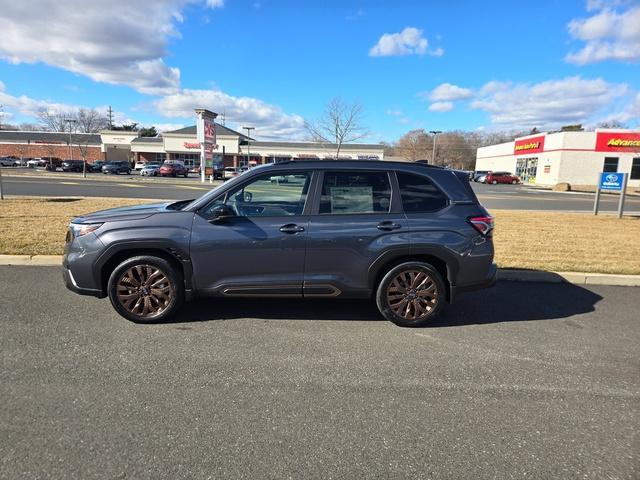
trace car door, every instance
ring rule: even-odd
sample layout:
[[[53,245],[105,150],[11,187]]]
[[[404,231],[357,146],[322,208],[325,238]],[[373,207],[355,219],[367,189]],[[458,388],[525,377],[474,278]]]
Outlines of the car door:
[[[199,292],[229,296],[301,296],[306,238],[309,220],[307,200],[314,176],[311,171],[301,170],[254,175],[216,198],[194,216],[191,241],[191,258],[196,285]],[[220,205],[228,205],[235,215],[220,221],[213,221],[213,209]],[[283,175],[288,181],[282,181]]]
[[[395,177],[385,170],[335,170],[323,171],[319,178],[316,198],[309,221],[303,292],[305,296],[335,296],[343,294],[350,296],[368,296],[370,286],[369,269],[374,262],[389,253],[409,253],[409,245],[407,221],[402,212],[397,194],[392,194]]]

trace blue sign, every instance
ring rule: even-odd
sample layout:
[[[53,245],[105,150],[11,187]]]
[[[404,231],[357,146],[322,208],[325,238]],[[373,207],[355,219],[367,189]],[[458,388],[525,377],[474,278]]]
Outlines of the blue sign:
[[[625,173],[614,173],[602,172],[600,179],[600,186],[599,184],[601,190],[618,191],[622,190],[622,186],[624,178]]]

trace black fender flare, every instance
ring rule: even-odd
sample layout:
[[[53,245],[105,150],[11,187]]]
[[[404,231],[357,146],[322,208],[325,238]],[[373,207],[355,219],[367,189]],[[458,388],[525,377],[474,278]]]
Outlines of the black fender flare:
[[[146,249],[161,250],[176,261],[181,265],[184,273],[185,290],[189,295],[193,290],[193,270],[191,260],[187,251],[182,247],[174,242],[167,240],[158,239],[156,240],[124,240],[110,244],[96,259],[93,264],[94,280],[103,292],[106,287],[103,283],[102,278],[102,271],[105,265],[117,255],[122,252],[129,250],[139,250],[141,251]]]

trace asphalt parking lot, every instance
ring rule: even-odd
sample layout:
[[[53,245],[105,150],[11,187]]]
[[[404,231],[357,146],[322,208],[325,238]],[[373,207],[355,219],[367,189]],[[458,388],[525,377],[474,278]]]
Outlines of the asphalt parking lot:
[[[195,173],[186,179],[147,177],[142,178],[138,175],[104,175],[97,173],[88,175],[86,179],[80,174],[42,172],[31,169],[5,169],[3,180],[5,195],[34,196],[49,196],[116,197],[120,198],[180,200],[198,197],[223,182],[216,180],[213,184],[201,183]],[[594,194],[573,192],[567,193],[555,192],[530,188],[526,185],[487,185],[471,182],[472,187],[485,207],[489,209],[510,209],[589,212],[593,210]],[[600,208],[601,212],[616,213],[619,197],[616,195],[602,195]],[[626,201],[625,213],[630,214],[640,214],[640,196],[628,196]]]
[[[188,305],[176,323],[137,326],[116,316],[107,301],[74,295],[63,288],[59,267],[0,267],[1,337],[0,478],[433,478],[639,478],[640,290],[629,288],[499,282],[492,290],[466,294],[428,329],[402,329],[382,320],[373,305],[363,301],[233,300],[199,300]]]

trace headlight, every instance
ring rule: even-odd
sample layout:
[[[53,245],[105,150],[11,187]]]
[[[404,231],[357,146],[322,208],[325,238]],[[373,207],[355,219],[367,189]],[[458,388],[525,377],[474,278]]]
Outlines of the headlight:
[[[104,223],[82,224],[78,224],[72,223],[68,226],[73,233],[73,238],[83,236],[96,230]]]

